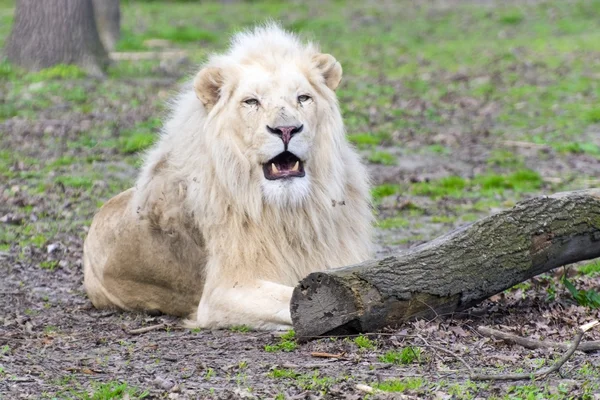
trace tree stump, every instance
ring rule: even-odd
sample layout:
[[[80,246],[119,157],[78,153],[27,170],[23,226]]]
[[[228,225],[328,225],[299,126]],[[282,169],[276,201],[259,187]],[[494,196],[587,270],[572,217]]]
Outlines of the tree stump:
[[[312,336],[343,334],[375,331],[387,326],[396,326],[415,318],[428,318],[466,309],[491,296],[543,272],[578,261],[600,257],[600,188],[534,198],[520,203],[513,208],[488,217],[422,245],[380,260],[370,260],[357,265],[310,274],[299,283],[294,291],[291,303],[291,314],[297,336],[307,338]]]
[[[75,64],[80,66],[91,74],[101,76],[108,62],[108,56],[100,40],[95,21],[92,0],[17,0],[14,23],[12,30],[5,47],[5,53],[9,61],[28,70],[37,70],[60,64]]]

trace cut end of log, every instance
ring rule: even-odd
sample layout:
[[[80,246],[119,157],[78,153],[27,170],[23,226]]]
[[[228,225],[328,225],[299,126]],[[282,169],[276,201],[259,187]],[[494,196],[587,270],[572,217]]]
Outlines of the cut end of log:
[[[325,334],[336,335],[354,333],[360,330],[355,326],[361,313],[360,307],[355,302],[356,297],[349,286],[332,283],[337,278],[318,271],[309,275],[298,284],[293,293],[291,304],[291,313],[296,333],[296,337],[300,340],[314,336]],[[337,327],[332,331],[332,326]]]

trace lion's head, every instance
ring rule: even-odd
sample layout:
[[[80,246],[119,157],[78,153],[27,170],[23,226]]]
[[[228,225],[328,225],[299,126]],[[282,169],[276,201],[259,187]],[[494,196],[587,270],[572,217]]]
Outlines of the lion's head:
[[[235,36],[229,53],[212,57],[196,76],[194,82],[195,93],[207,110],[206,132],[215,132],[207,141],[214,154],[229,154],[228,158],[216,170],[223,183],[232,188],[238,187],[241,179],[260,187],[262,199],[273,205],[288,207],[302,204],[314,188],[315,182],[330,182],[337,169],[332,160],[340,158],[339,149],[344,134],[334,92],[341,80],[342,68],[333,56],[320,53],[314,45],[300,43],[297,38],[275,26],[271,25]]]
[[[292,285],[301,277],[316,269],[351,264],[367,259],[370,249],[372,216],[367,175],[358,155],[347,141],[335,91],[342,77],[342,68],[333,56],[321,53],[315,45],[301,41],[273,24],[235,35],[230,50],[223,54],[211,56],[173,106],[173,113],[165,125],[160,139],[149,152],[141,175],[137,182],[133,209],[139,216],[152,221],[164,231],[177,231],[182,224],[192,224],[200,232],[209,254],[219,258],[219,265],[236,266],[252,265],[250,273]]]

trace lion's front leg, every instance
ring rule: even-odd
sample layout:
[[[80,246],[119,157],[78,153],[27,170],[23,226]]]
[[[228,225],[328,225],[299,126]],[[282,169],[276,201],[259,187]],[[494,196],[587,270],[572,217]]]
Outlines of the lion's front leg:
[[[198,307],[196,325],[205,328],[222,328],[243,325],[260,330],[285,330],[293,328],[290,313],[290,303],[293,291],[293,287],[262,280],[254,280],[243,283],[229,283],[219,282],[214,286],[207,283]]]

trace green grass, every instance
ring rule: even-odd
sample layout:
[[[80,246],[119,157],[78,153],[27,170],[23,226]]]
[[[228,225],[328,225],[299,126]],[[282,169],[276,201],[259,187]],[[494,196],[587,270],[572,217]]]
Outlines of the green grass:
[[[40,263],[40,268],[52,271],[58,266],[58,261],[54,260],[47,260],[49,261],[44,261]]]
[[[586,275],[596,276],[600,275],[600,260],[595,260],[597,261],[594,261],[578,267],[579,272]]]
[[[377,164],[389,165],[393,165],[396,164],[396,157],[388,152],[382,151],[374,151],[369,154],[368,158],[367,158],[369,162]]]
[[[390,350],[377,358],[381,361],[387,363],[402,365],[409,364],[416,362],[421,362],[422,358],[422,352],[421,348],[416,347],[412,346],[408,346],[400,350]]]
[[[376,186],[372,188],[371,193],[373,200],[377,201],[385,197],[393,195],[397,193],[399,189],[399,185],[389,184],[381,184],[383,185]]]
[[[396,217],[389,218],[377,221],[377,226],[382,229],[387,229],[402,228],[410,226],[410,222],[409,220],[405,218],[400,216],[396,216]]]
[[[230,328],[230,331],[240,333],[245,333],[250,331],[251,330],[248,326],[244,325],[237,325],[239,326],[234,326]]]
[[[521,169],[507,175],[502,175],[493,173],[476,176],[470,180],[459,176],[450,176],[433,181],[416,183],[409,188],[413,194],[435,198],[446,197],[453,197],[457,198],[478,196],[491,197],[509,190],[516,192],[529,192],[541,189],[543,183],[542,179],[538,173],[534,171],[525,169]]]
[[[65,80],[80,79],[85,77],[86,73],[80,68],[74,65],[65,65],[61,64],[49,68],[43,69],[35,73],[27,74],[26,77],[29,81],[34,82],[39,82],[51,80]]]
[[[73,392],[72,395],[80,396],[79,399],[88,400],[107,400],[120,399],[126,396],[131,399],[141,399],[145,398],[149,395],[149,391],[142,391],[124,382],[110,381],[112,382],[93,384],[93,393],[81,392]]]
[[[133,154],[145,150],[153,144],[157,137],[157,132],[160,126],[162,126],[162,121],[158,118],[153,118],[137,124],[133,129],[122,131],[119,140],[119,147],[121,152],[127,154]]]
[[[294,385],[303,390],[318,391],[316,392],[326,393],[331,386],[338,381],[341,380],[326,376],[321,376],[320,372],[316,370],[312,373],[301,374],[291,369],[281,368],[275,368],[266,375],[273,379],[282,380],[288,380]]]
[[[54,182],[57,184],[61,184],[65,187],[88,190],[93,186],[93,181],[91,178],[84,176],[60,176],[55,178]]]
[[[420,388],[424,385],[424,380],[421,378],[406,378],[402,379],[390,379],[374,383],[370,385],[374,388],[386,392],[404,392],[408,390],[416,390]]]
[[[281,368],[282,369],[276,368],[274,369],[268,373],[269,376],[276,379],[293,379],[300,375],[300,374],[295,371],[291,369]]]
[[[359,349],[366,350],[374,350],[376,347],[376,343],[372,340],[366,336],[362,335],[357,336],[359,337],[354,338],[354,342]]]
[[[264,349],[267,352],[280,352],[278,351],[289,352],[294,351],[298,346],[295,340],[295,331],[291,330],[281,336],[278,343],[274,344],[265,345]]]

